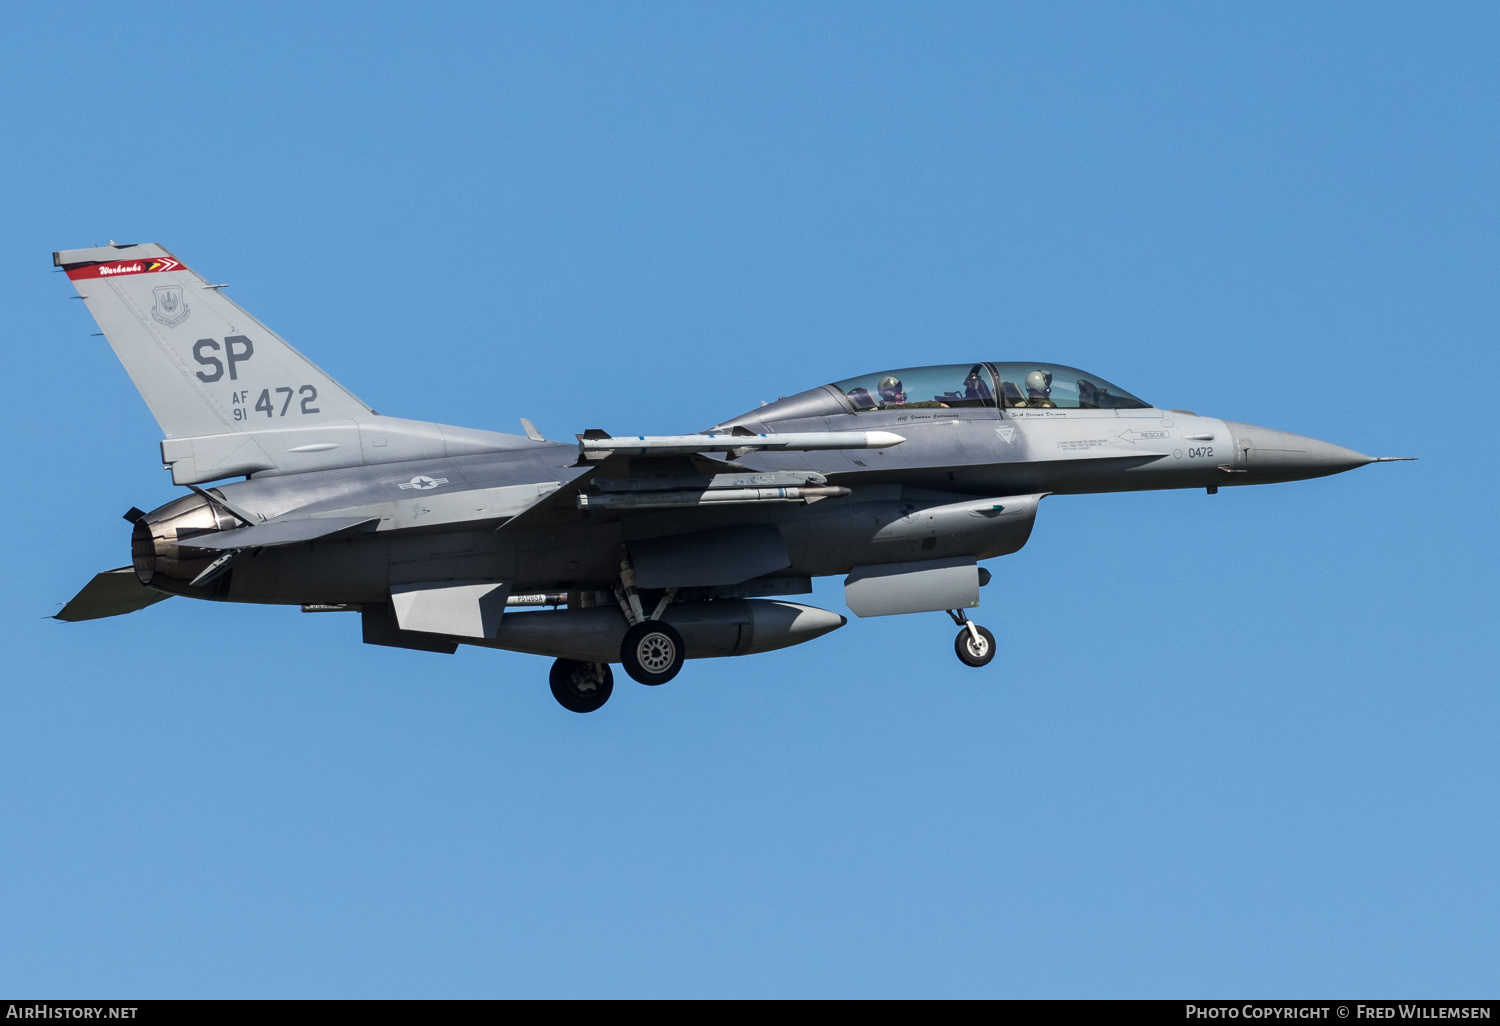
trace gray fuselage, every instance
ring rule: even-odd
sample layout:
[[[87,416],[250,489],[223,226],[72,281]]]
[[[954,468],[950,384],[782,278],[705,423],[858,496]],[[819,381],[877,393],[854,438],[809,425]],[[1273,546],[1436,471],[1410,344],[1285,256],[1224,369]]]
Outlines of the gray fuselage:
[[[218,487],[227,502],[263,519],[286,516],[379,518],[368,532],[249,551],[228,572],[203,587],[186,584],[207,562],[188,558],[175,574],[157,574],[151,585],[180,594],[240,602],[351,605],[389,602],[393,583],[488,578],[515,582],[514,592],[582,592],[608,588],[618,578],[620,545],[741,525],[772,524],[784,540],[791,565],[772,575],[780,581],[847,573],[854,567],[964,556],[982,560],[1016,551],[1027,541],[1040,495],[1256,484],[1324,476],[1371,462],[1368,456],[1309,438],[1200,416],[1180,410],[936,407],[854,410],[837,387],[825,386],[769,404],[711,429],[763,433],[884,429],[899,433],[906,442],[890,449],[813,452],[752,452],[724,465],[726,470],[815,472],[850,493],[806,504],[780,503],[654,510],[587,510],[557,501],[546,518],[519,516],[552,495],[590,488],[575,444],[532,440],[503,452],[257,478]],[[995,516],[981,500],[1015,499]],[[195,497],[177,500],[186,508],[205,502]]]

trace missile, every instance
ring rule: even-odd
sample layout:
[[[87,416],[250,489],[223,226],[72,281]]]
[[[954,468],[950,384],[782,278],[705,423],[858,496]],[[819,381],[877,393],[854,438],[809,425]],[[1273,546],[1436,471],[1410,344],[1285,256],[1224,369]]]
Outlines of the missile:
[[[765,488],[719,488],[689,491],[668,491],[594,495],[579,494],[575,500],[578,509],[629,508],[675,508],[727,504],[777,503],[811,503],[824,498],[845,496],[851,493],[849,488],[840,486],[799,487]]]
[[[601,458],[610,454],[635,455],[663,455],[723,451],[798,451],[890,448],[907,440],[901,435],[887,431],[839,431],[762,434],[745,433],[695,434],[664,436],[610,436],[597,428],[577,436],[581,454],[587,458]]]

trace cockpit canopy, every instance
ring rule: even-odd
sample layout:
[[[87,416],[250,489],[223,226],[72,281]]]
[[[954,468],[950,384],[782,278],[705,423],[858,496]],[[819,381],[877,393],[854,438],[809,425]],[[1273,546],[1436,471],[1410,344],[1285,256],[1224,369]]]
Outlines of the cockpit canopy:
[[[996,406],[995,376],[985,364],[909,368],[866,375],[835,384],[857,411],[881,409]]]
[[[1092,409],[1147,409],[1151,405],[1095,375],[1060,365],[1037,363],[980,363],[911,368],[868,374],[834,384],[857,411],[892,409],[978,407]]]

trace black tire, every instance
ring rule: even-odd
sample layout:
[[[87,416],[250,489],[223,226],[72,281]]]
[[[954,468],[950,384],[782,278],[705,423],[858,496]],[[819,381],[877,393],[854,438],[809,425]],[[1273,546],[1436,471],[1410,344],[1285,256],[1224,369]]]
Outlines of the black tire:
[[[975,624],[975,629],[979,635],[983,647],[981,651],[976,651],[968,627],[961,629],[955,640],[955,650],[958,657],[965,665],[976,668],[985,666],[995,657],[997,647],[994,635],[986,628]]]
[[[646,685],[660,685],[672,679],[681,669],[685,656],[685,649],[681,636],[671,625],[658,620],[638,623],[627,631],[621,646],[621,661],[627,674],[635,680]]]
[[[583,662],[566,659],[556,659],[550,673],[550,687],[555,698],[564,708],[576,713],[587,713],[597,710],[607,702],[612,692],[613,684],[612,670],[609,664]]]

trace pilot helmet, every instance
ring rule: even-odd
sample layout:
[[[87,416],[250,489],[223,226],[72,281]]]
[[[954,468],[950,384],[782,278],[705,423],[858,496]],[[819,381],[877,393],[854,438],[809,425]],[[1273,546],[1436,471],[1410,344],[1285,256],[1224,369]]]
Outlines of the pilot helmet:
[[[1053,375],[1049,372],[1038,369],[1029,373],[1024,381],[1029,395],[1039,397],[1049,397]]]
[[[893,375],[888,375],[881,378],[878,384],[878,392],[881,397],[888,402],[897,402],[904,401],[905,396],[901,380]]]

